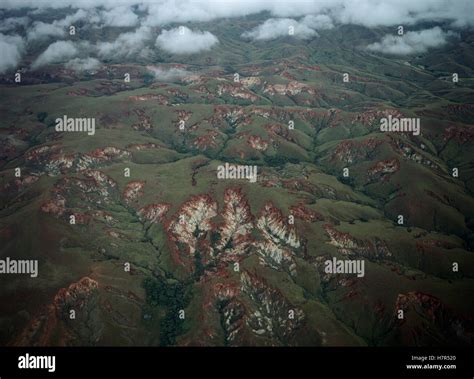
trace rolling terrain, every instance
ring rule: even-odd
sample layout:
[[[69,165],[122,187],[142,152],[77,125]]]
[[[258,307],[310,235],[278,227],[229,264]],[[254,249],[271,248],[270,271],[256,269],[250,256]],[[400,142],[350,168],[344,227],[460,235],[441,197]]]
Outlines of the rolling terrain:
[[[155,51],[139,59],[112,57],[97,69],[76,71],[55,63],[34,71],[24,70],[19,85],[11,73],[0,75],[0,189],[0,257],[39,260],[39,277],[0,276],[0,345],[62,345],[332,346],[473,345],[474,233],[474,34],[461,32],[458,43],[408,57],[389,56],[362,48],[394,29],[344,25],[318,32],[318,38],[300,41],[286,36],[272,41],[246,41],[239,36],[260,24],[269,15],[260,15],[193,23],[188,26],[219,35],[219,44],[211,51],[185,56]],[[56,132],[55,120],[64,116],[95,118],[95,134]],[[380,132],[381,117],[420,118],[421,134]],[[323,263],[334,258],[365,260],[365,276],[326,273]],[[257,166],[259,179],[219,179],[215,173],[224,163]],[[119,32],[113,28],[73,36],[91,41],[116,38]],[[25,58],[25,68],[46,45],[39,43]],[[156,72],[178,73],[163,80]],[[460,74],[458,83],[450,81],[453,72]]]

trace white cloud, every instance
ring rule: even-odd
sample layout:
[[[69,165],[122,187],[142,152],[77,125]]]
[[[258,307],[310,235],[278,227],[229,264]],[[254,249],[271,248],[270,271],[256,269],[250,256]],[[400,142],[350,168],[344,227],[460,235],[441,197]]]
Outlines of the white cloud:
[[[226,17],[235,17],[268,11],[275,17],[298,17],[308,15],[327,14],[336,21],[344,24],[353,23],[370,27],[383,25],[412,24],[422,20],[452,20],[455,26],[474,25],[474,2],[470,0],[357,0],[250,0],[246,1],[238,0],[101,0],[23,0],[2,0],[0,8],[17,9],[21,7],[40,8],[65,8],[69,6],[74,8],[91,9],[102,6],[109,10],[119,6],[128,6],[139,4],[141,10],[148,10],[148,15],[145,21],[145,25],[152,26],[161,26],[176,22],[183,23],[189,21],[206,21]]]
[[[31,20],[27,17],[10,17],[1,21],[0,26],[0,32],[7,32],[15,29],[18,27],[26,27],[30,21]]]
[[[450,0],[387,0],[383,1],[375,0],[363,0],[359,1],[341,0],[335,0],[330,8],[330,12],[338,22],[345,24],[357,24],[369,27],[399,25],[411,25],[424,20],[432,21],[445,20],[462,21],[474,26],[474,19],[472,16],[474,9],[474,3],[470,0],[458,0],[454,2]]]
[[[101,62],[98,60],[94,58],[88,57],[90,58],[76,58],[69,61],[65,64],[65,68],[71,69],[75,71],[80,71],[93,70],[97,69],[101,66]]]
[[[33,62],[32,67],[33,69],[52,63],[61,63],[67,61],[77,55],[79,51],[75,45],[70,41],[57,41],[48,46],[48,47],[44,52],[39,55],[37,59]]]
[[[148,10],[148,16],[145,21],[146,24],[152,26],[162,26],[168,24],[177,22],[181,23],[197,21],[203,21],[203,22],[225,17],[236,17],[259,13],[260,12],[270,8],[275,1],[265,0],[248,1],[242,2],[242,0],[227,0],[223,1],[215,0],[183,0],[179,1],[171,0],[161,0],[155,1],[151,0],[141,1],[143,5],[142,8]]]
[[[368,45],[366,49],[373,51],[381,52],[386,54],[401,55],[407,55],[426,52],[428,49],[444,45],[447,41],[448,37],[457,35],[451,31],[445,32],[440,27],[434,27],[434,28],[418,31],[408,32],[402,36],[390,35],[384,36],[381,41]]]
[[[28,30],[27,37],[28,41],[32,41],[41,40],[45,39],[49,37],[62,37],[66,34],[65,28],[56,24],[49,24],[42,22],[35,22],[32,28]]]
[[[191,75],[191,72],[182,69],[171,67],[173,68],[163,68],[157,67],[149,66],[146,68],[154,74],[156,80],[161,81],[168,82],[172,82],[187,76]]]
[[[303,18],[300,22],[310,28],[317,30],[326,30],[334,28],[334,25],[332,20],[329,16],[325,15],[308,15]]]
[[[23,39],[19,36],[15,35],[13,36],[0,33],[0,73],[4,74],[3,73],[12,68],[16,68],[21,60],[24,49],[24,43]]]
[[[65,27],[68,27],[79,21],[84,20],[88,20],[86,21],[91,22],[90,17],[90,12],[86,11],[82,9],[78,9],[74,14],[66,16],[66,17],[60,20],[56,21],[54,21],[54,24]]]
[[[186,27],[181,27],[168,30],[163,30],[156,40],[156,46],[172,54],[191,54],[209,50],[219,42],[216,36],[215,36],[209,32],[193,31]]]
[[[474,25],[474,2],[470,0],[419,0],[320,0],[254,0],[242,2],[242,0],[227,0],[223,1],[215,0],[144,0],[140,2],[149,13],[146,23],[151,26],[162,26],[173,22],[206,21],[226,17],[235,17],[253,14],[268,10],[274,17],[297,17],[309,15],[326,14],[338,22],[345,24],[353,23],[370,27],[377,26],[387,26],[401,24],[413,24],[422,20],[452,20],[459,26]]]
[[[8,67],[12,67],[12,62],[18,63],[22,54],[37,41],[62,39],[68,35],[68,26],[83,22],[84,28],[105,26],[118,27],[138,27],[135,31],[120,34],[115,41],[103,40],[96,43],[94,52],[100,60],[151,56],[152,42],[156,36],[153,27],[176,23],[203,21],[254,14],[267,10],[273,17],[256,28],[245,33],[245,37],[258,40],[266,40],[288,35],[288,26],[294,26],[296,38],[313,38],[319,30],[330,29],[336,24],[357,24],[369,27],[382,26],[413,25],[420,21],[450,21],[453,27],[474,26],[474,1],[470,0],[371,0],[262,0],[23,0],[0,0],[0,9],[11,9],[30,8],[25,10],[28,17],[6,17],[7,12],[3,12],[0,22],[0,32],[14,33],[21,28],[27,28],[26,36],[27,46],[23,43],[16,48],[9,42],[2,40],[7,56],[0,59]],[[404,37],[388,36],[369,46],[369,50],[395,54],[411,54],[444,44],[449,34],[436,29],[430,32],[408,32]],[[163,30],[156,40],[155,46],[173,54],[190,54],[210,49],[218,43],[217,37],[208,32],[195,32],[185,28],[185,36],[180,36],[177,29]],[[71,7],[69,15],[46,24],[43,18],[50,9],[65,9]]]
[[[243,39],[244,38],[255,40],[269,40],[292,35],[299,39],[307,39],[318,35],[316,31],[305,24],[288,18],[281,18],[279,19],[267,19],[264,23],[249,31],[242,34]],[[294,34],[290,34],[290,29],[291,31]]]
[[[102,11],[100,16],[104,25],[108,26],[121,27],[130,27],[138,25],[139,19],[137,15],[136,15],[130,7],[124,6],[119,6],[110,10],[106,10]]]
[[[49,24],[39,21],[35,22],[32,27],[28,30],[27,37],[29,42],[46,39],[50,37],[62,37],[66,35],[66,30],[77,22],[83,20],[87,20],[88,23],[92,23],[97,21],[90,12],[85,10],[79,9],[74,14],[68,15],[62,19],[56,20]]]
[[[49,37],[61,37],[65,36],[67,31],[70,26],[75,26],[80,21],[85,21],[87,25],[121,27],[129,27],[136,26],[139,22],[139,18],[129,6],[118,6],[108,10],[106,9],[98,11],[95,9],[79,9],[74,13],[66,16],[62,19],[56,20],[49,24],[40,21],[34,23],[32,28],[28,32],[28,41],[44,40]]]
[[[102,42],[97,45],[98,55],[103,58],[107,59],[133,56],[140,53],[144,48],[146,44],[152,37],[151,27],[143,26],[134,31],[120,34],[114,42]]]

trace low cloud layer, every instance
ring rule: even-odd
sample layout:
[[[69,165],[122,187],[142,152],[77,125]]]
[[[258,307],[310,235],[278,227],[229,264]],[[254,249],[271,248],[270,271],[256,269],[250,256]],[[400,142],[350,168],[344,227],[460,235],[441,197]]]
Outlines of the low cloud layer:
[[[100,13],[100,18],[102,23],[106,26],[125,27],[129,27],[136,26],[139,22],[139,17],[133,11],[130,7],[126,6],[119,6],[110,10],[105,10]]]
[[[2,0],[0,8],[15,9],[22,7],[37,8],[64,8],[68,7],[84,9],[91,9],[103,6],[107,11],[120,6],[130,6],[138,4],[141,11],[146,12],[145,24],[149,26],[163,26],[167,24],[176,22],[180,23],[196,21],[206,21],[226,17],[235,17],[253,14],[268,10],[275,17],[298,17],[310,14],[326,14],[339,23],[352,23],[371,27],[376,26],[404,24],[413,24],[425,20],[451,20],[455,26],[474,25],[474,3],[470,0],[383,0],[269,0],[142,0],[21,0]]]
[[[102,42],[97,45],[97,49],[98,55],[102,58],[122,58],[136,55],[143,51],[147,42],[152,38],[152,29],[146,26],[142,26],[134,31],[120,34],[116,40],[112,42]]]
[[[24,49],[24,43],[23,39],[19,36],[15,35],[5,35],[0,33],[0,73],[4,74],[3,73],[10,69],[17,67],[21,59]]]
[[[428,49],[438,47],[444,45],[449,37],[455,36],[455,33],[449,32],[444,32],[440,27],[434,27],[434,28],[411,32],[408,32],[402,36],[387,35],[383,37],[381,41],[372,44],[368,46],[368,50],[395,55],[407,55],[427,52]]]
[[[304,17],[301,21],[303,24],[310,28],[317,30],[326,30],[334,28],[334,25],[332,20],[329,16],[325,15],[309,15]]]
[[[139,25],[139,18],[129,6],[119,6],[108,10],[85,9],[80,9],[62,19],[56,20],[51,23],[47,23],[40,21],[34,22],[27,32],[27,38],[30,42],[39,40],[43,40],[52,37],[60,38],[65,36],[70,26],[74,26],[79,22],[86,22],[89,26],[100,27],[108,26],[113,27],[133,27]],[[8,28],[10,29],[19,25],[26,25],[29,18],[12,18],[5,24],[0,24],[0,30],[3,28]]]
[[[141,2],[144,9],[148,11],[149,15],[146,19],[146,23],[151,26],[161,26],[175,22],[209,21],[225,17],[236,17],[268,11],[275,17],[287,18],[305,16],[311,14],[325,14],[329,16],[336,22],[344,24],[356,24],[370,27],[379,26],[388,26],[400,24],[414,24],[420,21],[429,20],[450,20],[456,26],[474,25],[474,19],[472,15],[474,11],[474,3],[470,0],[458,0],[454,2],[450,0],[360,0],[356,1],[352,0],[228,0],[224,1],[214,0],[145,0]]]
[[[27,34],[27,38],[29,42],[33,42],[38,40],[42,40],[46,39],[50,37],[56,37],[58,38],[66,36],[66,29],[70,26],[79,21],[89,19],[89,12],[79,9],[74,13],[63,18],[64,19],[56,20],[51,23],[47,23],[39,21],[33,23],[33,26],[28,30]],[[94,21],[92,18],[90,20]]]
[[[149,66],[146,68],[155,76],[155,80],[160,81],[167,82],[171,82],[176,81],[185,77],[191,75],[191,72],[181,69],[172,67],[173,68],[165,68]]]
[[[291,36],[300,39],[308,39],[316,36],[319,34],[315,30],[330,29],[334,27],[331,19],[325,15],[309,15],[298,21],[288,18],[270,19],[248,32],[243,33],[241,37],[254,40],[272,40],[280,37]]]
[[[65,52],[72,51],[64,41],[58,45],[53,45],[55,41],[69,39],[69,27],[73,25],[79,28],[78,33],[93,31],[90,35],[100,36],[99,30],[104,27],[129,28],[120,31],[115,41],[110,39],[90,43],[90,48],[81,50],[78,54],[67,59],[92,57],[106,62],[111,60],[154,57],[157,49],[173,54],[193,54],[212,49],[219,42],[218,37],[206,31],[202,32],[184,28],[184,36],[176,26],[182,23],[206,21],[256,14],[265,11],[271,14],[270,19],[242,34],[247,40],[266,41],[290,35],[289,31],[292,26],[294,38],[308,39],[317,37],[320,30],[331,29],[336,25],[353,24],[369,27],[402,25],[413,30],[411,26],[422,21],[443,23],[443,28],[454,29],[474,26],[474,2],[470,0],[360,0],[264,0],[23,0],[1,0],[0,7],[5,18],[0,21],[0,32],[3,36],[0,40],[3,55],[0,59],[0,69],[4,72],[18,67],[23,56],[34,51],[37,44],[50,44],[56,49],[62,46]],[[391,54],[405,55],[423,52],[430,48],[443,45],[451,34],[438,28],[417,32],[408,32],[402,37],[388,35],[379,41],[370,45],[368,50]],[[61,51],[46,50],[35,61],[35,68],[50,62],[49,57],[55,57]],[[24,7],[24,15],[4,12],[2,10],[17,10]],[[56,20],[51,20],[50,15],[60,14]],[[62,9],[60,13],[51,9]]]
[[[285,18],[281,19],[269,19],[262,24],[250,31],[242,34],[243,39],[244,38],[255,40],[270,40],[281,37],[289,36],[291,35],[300,39],[307,39],[317,35],[316,31],[303,24],[299,23],[293,19]]]
[[[48,46],[48,48],[42,53],[38,57],[32,64],[32,68],[35,69],[48,64],[55,63],[62,63],[67,61],[77,55],[79,51],[73,42],[67,41],[57,41]]]
[[[181,27],[162,31],[156,40],[156,46],[171,54],[192,54],[209,50],[218,43],[218,38],[209,32],[193,31],[186,27]]]
[[[94,58],[86,58],[82,59],[80,58],[76,58],[67,62],[65,65],[66,68],[71,69],[78,72],[98,69],[101,65],[100,61]]]
[[[43,40],[50,37],[64,37],[66,33],[65,27],[55,24],[50,24],[42,22],[35,22],[32,28],[28,30],[27,37],[28,41],[32,42],[39,40]]]
[[[14,30],[19,27],[25,27],[29,24],[30,20],[29,17],[24,16],[26,17],[10,17],[5,19],[1,21],[0,26],[0,32],[8,32]]]

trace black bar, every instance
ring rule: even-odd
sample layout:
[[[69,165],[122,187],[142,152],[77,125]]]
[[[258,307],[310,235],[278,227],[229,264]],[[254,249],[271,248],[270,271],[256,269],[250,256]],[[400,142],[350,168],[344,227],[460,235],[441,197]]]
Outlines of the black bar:
[[[0,379],[10,379],[19,377],[42,378],[103,377],[160,378],[181,378],[187,374],[198,377],[218,374],[220,378],[230,375],[253,378],[259,375],[266,379],[271,373],[282,374],[287,371],[288,378],[294,379],[298,377],[319,378],[363,378],[367,377],[388,378],[474,378],[474,350],[470,348],[406,348],[380,347],[354,348],[350,347],[280,348],[251,348],[247,347],[225,348],[195,347],[95,347],[67,347],[33,348],[0,348]],[[28,354],[32,356],[55,356],[55,372],[50,372],[46,369],[18,369],[19,357]],[[420,365],[425,368],[408,369],[406,365]],[[430,368],[424,365],[443,365],[443,368]],[[457,368],[449,368],[444,365],[455,365]],[[420,357],[426,357],[426,361],[419,361]]]

